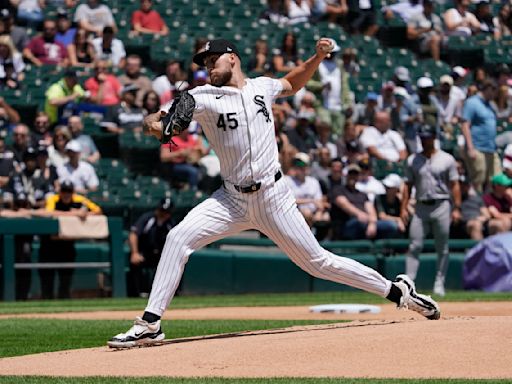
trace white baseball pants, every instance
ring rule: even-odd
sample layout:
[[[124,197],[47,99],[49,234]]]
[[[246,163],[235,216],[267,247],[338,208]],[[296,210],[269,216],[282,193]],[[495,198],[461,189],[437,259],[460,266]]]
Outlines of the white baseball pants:
[[[254,193],[244,194],[237,192],[228,184],[214,192],[212,196],[197,206],[174,228],[168,234],[154,280],[146,311],[161,316],[168,306],[178,286],[190,254],[216,240],[250,229],[256,229],[262,232],[279,246],[298,267],[315,277],[344,284],[385,297],[389,294],[391,283],[376,271],[360,263],[348,258],[338,256],[322,248],[318,243],[296,205],[295,199],[283,178],[276,182],[272,181]]]

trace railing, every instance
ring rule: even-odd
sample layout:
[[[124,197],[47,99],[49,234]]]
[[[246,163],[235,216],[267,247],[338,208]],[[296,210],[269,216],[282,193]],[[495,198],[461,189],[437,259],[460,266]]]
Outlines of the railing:
[[[15,301],[15,269],[66,268],[103,268],[110,267],[112,278],[112,293],[113,297],[126,297],[125,258],[123,252],[122,223],[121,219],[116,217],[108,217],[108,225],[110,234],[109,239],[111,262],[97,262],[57,263],[15,263],[15,242],[14,240],[16,235],[57,235],[59,232],[59,227],[58,220],[47,218],[0,218],[0,238],[2,245],[1,271],[3,279],[2,283],[3,287],[3,301]]]

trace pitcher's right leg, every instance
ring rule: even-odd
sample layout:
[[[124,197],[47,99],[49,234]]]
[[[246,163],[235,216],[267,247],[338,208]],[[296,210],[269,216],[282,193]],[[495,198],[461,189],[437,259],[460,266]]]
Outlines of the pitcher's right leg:
[[[107,344],[113,348],[129,348],[137,346],[157,343],[165,338],[160,325],[160,318],[166,309],[175,293],[181,279],[188,257],[196,250],[210,243],[229,235],[235,234],[250,227],[249,223],[245,218],[246,208],[231,198],[223,188],[215,192],[212,196],[197,206],[174,228],[168,234],[157,269],[148,303],[143,318],[137,317],[133,326],[125,333],[121,333],[113,337]]]
[[[244,218],[246,210],[231,198],[228,192],[221,188],[215,192],[212,196],[191,210],[187,216],[174,228],[169,233],[158,265],[146,311],[161,316],[168,306],[179,284],[184,268],[189,256],[195,251],[217,240],[240,232],[250,227],[250,223]]]

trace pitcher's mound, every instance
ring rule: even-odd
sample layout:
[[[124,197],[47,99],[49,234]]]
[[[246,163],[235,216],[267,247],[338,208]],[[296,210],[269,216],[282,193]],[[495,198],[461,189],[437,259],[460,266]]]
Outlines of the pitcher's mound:
[[[163,346],[125,350],[111,350],[106,347],[58,352],[10,358],[0,359],[0,372],[5,375],[104,376],[156,376],[205,377],[211,376],[232,377],[362,377],[385,378],[512,378],[512,366],[510,362],[509,343],[512,338],[512,316],[490,317],[464,317],[447,318],[439,321],[413,320],[394,321],[386,320],[286,328],[278,330],[252,332],[215,337],[180,339]]]

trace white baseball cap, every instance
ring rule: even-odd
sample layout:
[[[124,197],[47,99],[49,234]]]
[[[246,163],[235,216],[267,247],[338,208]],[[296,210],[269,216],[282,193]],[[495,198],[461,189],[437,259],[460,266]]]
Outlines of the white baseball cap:
[[[383,185],[389,188],[400,188],[400,187],[402,183],[402,178],[398,175],[393,173],[388,175],[382,180]]]
[[[305,153],[299,152],[294,156],[293,161],[292,161],[294,165],[303,166],[309,166],[310,164],[310,157]]]
[[[403,66],[400,66],[396,68],[394,72],[395,76],[401,81],[405,81],[404,82],[410,81],[410,76],[408,68],[407,68]]]
[[[460,77],[464,77],[467,73],[468,71],[464,68],[460,66],[456,66],[452,68],[452,73],[456,74]]]
[[[453,78],[449,75],[444,75],[440,77],[440,84],[450,84],[448,85],[452,86],[454,82]]]
[[[65,149],[67,151],[71,151],[76,153],[80,153],[82,150],[81,146],[79,142],[75,140],[71,140],[66,144]]]
[[[508,144],[504,151],[503,156],[503,160],[502,164],[503,168],[508,169],[512,169],[512,144]]]
[[[427,77],[420,77],[417,82],[418,89],[419,88],[430,88],[434,86],[433,80],[431,78]]]

